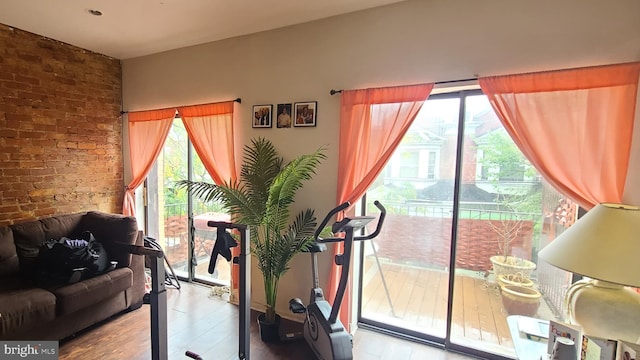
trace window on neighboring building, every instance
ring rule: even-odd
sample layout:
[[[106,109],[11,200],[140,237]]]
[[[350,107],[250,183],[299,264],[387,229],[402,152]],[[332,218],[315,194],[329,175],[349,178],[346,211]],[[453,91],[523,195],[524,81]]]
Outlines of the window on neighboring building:
[[[414,150],[409,151],[404,151],[400,153],[400,158],[399,177],[404,178],[417,178],[419,173],[419,153]]]
[[[437,155],[435,151],[429,151],[428,153],[427,168],[427,179],[433,180],[436,179],[436,157]]]

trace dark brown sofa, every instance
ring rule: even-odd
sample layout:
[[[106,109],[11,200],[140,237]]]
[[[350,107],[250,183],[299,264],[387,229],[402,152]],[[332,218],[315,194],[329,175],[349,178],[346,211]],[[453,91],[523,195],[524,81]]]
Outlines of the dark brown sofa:
[[[60,215],[29,222],[0,227],[0,340],[61,340],[87,327],[125,310],[137,309],[142,305],[144,293],[144,257],[127,254],[127,248],[115,243],[142,245],[142,233],[138,231],[135,218],[121,215],[92,211],[80,213]],[[40,247],[47,240],[60,238],[64,236],[72,238],[86,230],[90,231],[106,250],[111,260],[119,262],[115,270],[75,283],[42,288],[37,286],[35,267]]]

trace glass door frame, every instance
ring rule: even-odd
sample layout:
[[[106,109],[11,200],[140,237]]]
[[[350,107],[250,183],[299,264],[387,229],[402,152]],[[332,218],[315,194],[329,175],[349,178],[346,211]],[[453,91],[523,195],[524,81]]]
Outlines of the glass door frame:
[[[451,229],[451,241],[448,276],[448,295],[445,336],[441,337],[423,333],[393,325],[386,324],[372,319],[363,318],[361,301],[363,289],[362,285],[364,273],[363,269],[365,252],[364,246],[359,246],[359,254],[356,283],[357,287],[357,327],[367,328],[390,335],[415,341],[441,348],[489,359],[506,360],[510,358],[453,343],[451,339],[454,287],[456,271],[456,256],[460,198],[460,190],[462,177],[464,141],[466,98],[470,96],[484,95],[480,89],[471,90],[461,90],[430,95],[427,100],[450,99],[460,99],[459,104],[457,134],[455,173],[453,195],[453,209]],[[360,201],[360,209],[361,215],[366,215],[366,193]]]
[[[142,196],[141,197],[144,201],[144,228],[145,234],[150,234],[149,229],[153,227],[158,228],[160,225],[159,217],[163,215],[163,210],[159,208],[159,200],[162,190],[152,181],[148,179],[158,179],[159,175],[157,160],[152,167],[144,182],[144,186],[140,188]],[[196,264],[195,249],[195,233],[193,192],[189,189],[187,192],[187,209],[186,213],[187,217],[187,265],[186,277],[182,274],[176,274],[177,278],[181,281],[202,283],[207,285],[220,286],[227,286],[229,285],[205,279],[196,276],[195,268]],[[194,164],[194,158],[197,154],[194,149],[191,140],[187,136],[187,160],[187,180],[193,181]],[[177,114],[173,121],[180,119]]]

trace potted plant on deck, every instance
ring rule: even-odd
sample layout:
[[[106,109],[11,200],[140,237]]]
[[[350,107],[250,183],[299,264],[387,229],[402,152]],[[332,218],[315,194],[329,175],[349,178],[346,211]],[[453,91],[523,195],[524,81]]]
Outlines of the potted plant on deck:
[[[273,342],[279,340],[279,317],[276,313],[276,308],[279,280],[289,268],[289,264],[293,256],[306,249],[311,242],[317,225],[313,209],[301,210],[292,221],[290,208],[294,201],[295,194],[302,186],[304,181],[311,179],[321,161],[325,159],[324,148],[320,148],[312,153],[299,156],[285,164],[270,141],[263,138],[252,139],[250,145],[245,146],[239,180],[226,182],[220,186],[204,182],[179,181],[179,186],[190,188],[194,195],[206,201],[219,201],[235,222],[247,225],[250,230],[251,253],[257,259],[257,265],[263,276],[266,305],[265,313],[259,316],[260,330],[263,341]]]
[[[525,221],[520,217],[517,211],[509,206],[515,216],[511,219],[489,220],[488,223],[498,237],[498,246],[500,254],[492,256],[490,260],[492,264],[497,283],[500,289],[500,293],[503,305],[508,314],[515,315],[534,316],[536,313],[540,304],[541,294],[534,286],[533,282],[530,278],[531,273],[536,267],[535,263],[526,259],[510,255],[512,247],[512,243],[518,238],[525,225]]]
[[[528,280],[532,272],[536,268],[536,264],[528,260],[510,255],[511,251],[511,244],[517,239],[525,221],[517,217],[513,219],[503,219],[496,221],[492,220],[488,220],[489,226],[496,232],[498,239],[498,248],[501,253],[490,257],[490,260],[493,266],[493,270],[497,280],[499,283],[501,276],[513,278],[517,276]]]

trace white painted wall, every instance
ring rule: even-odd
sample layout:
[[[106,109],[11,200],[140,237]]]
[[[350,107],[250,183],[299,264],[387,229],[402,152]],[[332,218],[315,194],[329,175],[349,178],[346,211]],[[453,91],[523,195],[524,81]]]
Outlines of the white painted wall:
[[[296,208],[314,207],[321,216],[334,205],[336,196],[338,140],[339,96],[329,96],[329,89],[351,89],[434,82],[488,76],[628,62],[640,60],[640,0],[549,0],[527,1],[499,0],[413,0],[396,4],[303,24],[123,61],[124,110],[134,111],[229,100],[241,97],[243,103],[236,108],[238,151],[251,137],[264,136],[272,140],[287,159],[327,144],[329,159],[321,166],[319,175],[302,190],[297,199]],[[257,104],[274,104],[298,101],[318,101],[318,124],[316,128],[251,129],[251,106]],[[307,299],[310,285],[309,259],[302,255],[293,260],[292,269],[284,278],[279,293],[279,312],[286,316],[288,299],[295,296]],[[254,270],[254,304],[264,303],[260,274]],[[322,258],[321,277],[325,282],[331,257],[327,255]]]

